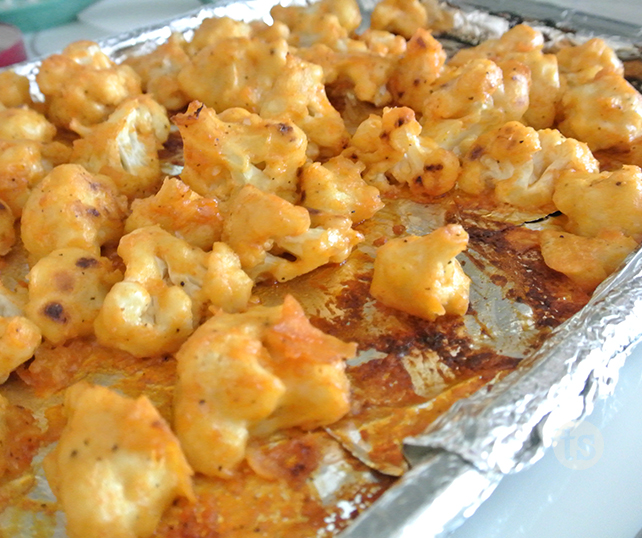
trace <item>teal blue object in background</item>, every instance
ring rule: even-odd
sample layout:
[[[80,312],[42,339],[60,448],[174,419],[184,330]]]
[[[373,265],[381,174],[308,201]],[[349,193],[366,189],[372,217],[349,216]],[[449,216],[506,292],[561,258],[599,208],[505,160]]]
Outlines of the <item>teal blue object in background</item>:
[[[24,33],[42,30],[70,22],[76,18],[77,14],[98,0],[0,0],[0,22],[8,23],[18,27]]]

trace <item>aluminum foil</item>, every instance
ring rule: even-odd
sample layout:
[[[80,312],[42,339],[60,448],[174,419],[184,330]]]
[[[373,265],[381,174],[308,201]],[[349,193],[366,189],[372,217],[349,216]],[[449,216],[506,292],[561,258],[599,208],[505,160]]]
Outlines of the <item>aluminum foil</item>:
[[[623,269],[600,286],[587,306],[557,329],[540,349],[523,362],[523,366],[487,390],[482,390],[456,404],[423,434],[405,440],[403,451],[411,469],[369,509],[341,534],[341,538],[443,537],[462,523],[489,496],[505,474],[518,471],[536,462],[553,443],[559,427],[590,414],[597,398],[611,393],[617,380],[619,370],[629,352],[640,339],[639,329],[642,319],[642,252],[630,256]],[[596,35],[603,36],[624,59],[640,59],[642,36],[639,28],[546,5],[513,1],[476,1],[442,5],[452,16],[452,28],[441,37],[447,46],[455,47],[500,35],[514,23],[525,21],[542,31],[552,47],[560,40],[581,41]],[[115,60],[149,52],[176,30],[188,36],[206,17],[227,16],[244,20],[269,19],[269,10],[278,1],[246,0],[217,2],[173,20],[110,38],[98,43]],[[39,61],[21,64],[16,70],[34,80]],[[361,0],[366,18],[375,1]],[[64,536],[61,520],[55,536]]]
[[[543,346],[524,361],[523,366],[492,386],[456,403],[433,423],[425,434],[405,439],[404,452],[412,470],[342,534],[340,538],[444,537],[461,525],[492,492],[505,474],[520,471],[536,462],[554,443],[563,426],[579,421],[590,414],[597,399],[612,394],[622,365],[631,351],[642,338],[642,251],[638,250],[627,259],[620,271],[609,278],[597,289],[587,306],[555,330]],[[501,35],[514,24],[525,22],[543,32],[551,49],[561,41],[579,43],[596,36],[604,38],[623,60],[640,60],[642,56],[642,28],[550,5],[512,0],[452,1],[447,9],[452,12],[453,28],[442,37],[472,44]]]

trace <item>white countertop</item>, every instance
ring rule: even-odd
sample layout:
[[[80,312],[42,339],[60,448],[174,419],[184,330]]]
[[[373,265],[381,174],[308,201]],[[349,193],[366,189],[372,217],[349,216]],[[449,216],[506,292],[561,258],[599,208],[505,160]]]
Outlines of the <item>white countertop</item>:
[[[480,509],[453,534],[451,538],[575,538],[634,538],[642,528],[642,346],[638,346],[623,368],[614,396],[597,404],[595,410],[587,421],[603,440],[603,453],[592,461],[593,465],[583,470],[573,470],[563,465],[564,458],[569,456],[550,451],[537,463],[526,471],[504,478],[496,490]],[[62,49],[69,42],[79,39],[97,39],[170,18],[202,5],[196,0],[102,0],[81,13],[79,22],[25,36],[25,43],[31,58]],[[642,25],[642,0],[591,1],[571,0],[556,0],[555,4]],[[587,451],[584,456],[596,456]],[[422,536],[419,528],[416,537]]]

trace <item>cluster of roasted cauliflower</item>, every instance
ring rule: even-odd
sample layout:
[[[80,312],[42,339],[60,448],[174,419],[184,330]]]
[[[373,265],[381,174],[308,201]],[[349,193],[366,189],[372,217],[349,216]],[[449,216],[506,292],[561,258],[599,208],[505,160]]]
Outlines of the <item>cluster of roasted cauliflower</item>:
[[[391,197],[408,196],[425,203],[448,194],[518,211],[559,215],[539,235],[544,262],[590,293],[642,241],[642,162],[632,161],[618,169],[603,169],[593,152],[614,149],[624,154],[642,141],[642,96],[624,79],[621,61],[599,38],[557,51],[545,51],[542,33],[524,25],[449,58],[431,31],[448,23],[433,2],[384,0],[375,7],[370,28],[357,34],[362,18],[355,0],[323,0],[306,7],[274,7],[272,24],[239,22],[224,17],[205,20],[190,39],[176,33],[155,50],[116,64],[93,42],[78,42],[42,61],[36,81],[43,99],[33,101],[27,80],[10,71],[0,72],[0,255],[4,267],[26,259],[26,275],[4,275],[0,295],[0,376],[3,382],[43,344],[61,346],[77,338],[95,338],[100,344],[141,358],[175,356],[178,374],[171,425],[144,396],[135,401],[102,387],[79,383],[66,392],[67,424],[57,445],[44,462],[48,479],[66,514],[69,535],[140,537],[152,535],[164,509],[178,496],[193,498],[192,473],[229,478],[244,458],[248,439],[288,427],[319,428],[340,419],[349,409],[349,386],[344,361],[356,354],[356,348],[314,328],[293,296],[279,306],[261,306],[253,295],[254,286],[291,280],[325,265],[344,263],[365,237],[358,224],[372,218]],[[371,291],[374,301],[428,320],[467,313],[470,280],[455,257],[467,248],[467,231],[453,222],[423,237],[404,235],[386,241],[375,254]],[[172,132],[181,139],[183,162],[179,174],[167,174],[162,161]]]

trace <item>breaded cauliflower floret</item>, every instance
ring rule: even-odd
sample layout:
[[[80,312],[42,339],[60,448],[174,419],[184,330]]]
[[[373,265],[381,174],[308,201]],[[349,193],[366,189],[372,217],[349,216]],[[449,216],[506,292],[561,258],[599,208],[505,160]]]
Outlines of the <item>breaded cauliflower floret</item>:
[[[408,43],[406,51],[398,60],[397,65],[388,82],[388,86],[395,102],[401,105],[409,106],[415,110],[423,110],[425,100],[430,95],[432,84],[440,75],[446,59],[446,54],[441,44],[427,30],[420,28],[414,34]]]
[[[432,92],[424,102],[422,124],[424,128],[423,134],[432,137],[441,147],[452,150],[460,155],[466,152],[472,142],[482,133],[510,121],[521,119],[529,106],[530,70],[522,63],[510,60],[497,63],[486,59],[474,59],[460,67],[449,68],[435,81]]]
[[[297,177],[298,170],[306,161],[306,137],[298,127],[290,122],[280,122],[268,120],[239,108],[229,109],[217,115],[215,111],[198,102],[192,102],[185,114],[178,114],[174,119],[183,137],[185,166],[180,178],[198,194],[225,200],[237,192],[245,185],[250,185],[292,201],[296,199]]]
[[[356,30],[361,22],[361,13],[356,0],[322,0],[313,4],[302,6],[286,6],[277,5],[271,9],[270,14],[274,20],[285,24],[290,29],[289,43],[297,47],[306,47],[318,43],[323,43],[331,47],[348,38],[350,34]]]
[[[168,40],[153,51],[147,54],[126,58],[123,64],[131,66],[140,77],[144,93],[151,95],[154,99],[168,110],[180,110],[189,103],[189,99],[182,90],[177,79],[179,71],[189,63],[189,58],[186,50],[187,44],[182,34],[176,32],[171,34]]]
[[[322,154],[336,155],[344,148],[348,135],[341,115],[331,104],[326,94],[324,82],[323,69],[313,61],[306,61],[292,54],[288,54],[286,65],[260,103],[259,113],[262,117],[274,121],[293,122],[308,136],[308,155],[312,157]]]
[[[618,73],[608,70],[601,70],[593,80],[580,85],[570,86],[563,94],[561,104],[561,121],[558,128],[564,135],[585,141],[593,151],[611,148],[627,148],[633,141],[642,137],[642,95]]]
[[[382,0],[376,4],[371,15],[370,27],[374,29],[387,31],[404,36],[406,39],[410,39],[417,30],[427,27],[428,17],[426,9],[418,0]]]
[[[314,328],[307,319],[301,307],[293,297],[287,296],[282,306],[270,307],[257,306],[242,314],[218,314],[202,325],[177,353],[179,379],[176,388],[174,406],[174,428],[190,463],[196,471],[210,476],[229,477],[244,458],[248,439],[254,434],[265,435],[284,428],[297,427],[312,429],[330,424],[341,418],[349,410],[349,387],[344,361],[355,355],[356,345],[343,342]]]
[[[193,37],[186,45],[186,49],[189,56],[194,56],[201,50],[207,47],[218,45],[222,41],[232,38],[248,38],[252,37],[252,27],[248,23],[223,16],[224,17],[213,17],[204,19],[198,27],[194,31]]]
[[[257,113],[264,97],[286,66],[288,53],[288,45],[284,38],[269,42],[247,36],[222,38],[202,48],[191,58],[191,62],[182,69],[178,75],[178,81],[181,88],[191,100],[197,100],[220,112],[228,108],[239,107]]]
[[[274,277],[277,281],[282,282],[290,280],[324,265],[331,263],[339,264],[346,260],[355,246],[363,240],[363,235],[352,229],[352,222],[350,218],[339,215],[319,214],[312,213],[311,228],[301,235],[284,237],[275,242],[274,247],[271,252],[267,252],[263,263],[247,271],[249,275],[256,279],[260,279],[268,275]]]
[[[552,201],[553,193],[557,179],[563,171],[599,172],[599,164],[585,144],[573,139],[568,139],[555,130],[543,130],[537,131],[518,122],[509,122],[501,127],[483,134],[474,143],[463,159],[461,173],[457,184],[460,189],[469,194],[476,195],[492,192],[497,200],[520,208],[534,210],[539,209],[553,213],[556,209]]]
[[[194,56],[203,49],[208,47],[212,48],[231,38],[256,38],[265,42],[270,42],[281,39],[288,39],[289,29],[283,23],[276,21],[269,25],[259,19],[248,23],[225,16],[219,17],[215,16],[203,20],[195,30],[192,39],[186,44],[186,50],[189,56]]]
[[[219,112],[232,108],[239,107],[260,115],[264,118],[286,123],[293,122],[305,132],[310,140],[309,150],[315,154],[322,149],[337,155],[347,135],[341,116],[331,105],[326,95],[322,70],[320,66],[300,58],[290,53],[286,39],[279,31],[273,32],[256,32],[251,36],[220,38],[200,49],[177,76],[182,89],[190,99],[199,101]]]
[[[464,315],[468,309],[470,280],[455,257],[467,247],[468,235],[460,225],[451,224],[440,228],[423,237],[413,236],[395,238],[390,240],[378,249],[375,260],[373,277],[370,293],[385,305],[431,321],[442,315]]]
[[[12,316],[8,317],[0,316],[0,383],[4,383],[8,378],[11,372],[20,365],[32,358],[36,349],[40,346],[42,338],[40,328],[27,318],[22,316]]]
[[[43,115],[32,109],[25,106],[20,107],[10,108],[0,111],[0,139],[9,140],[21,140],[19,139],[33,140],[39,142],[51,142],[56,134],[56,127],[47,120]]]
[[[213,306],[217,307],[228,313],[244,312],[248,307],[254,285],[254,281],[243,271],[239,257],[226,243],[215,242],[209,255],[207,271],[203,285],[203,292]]]
[[[124,280],[115,284],[105,298],[101,309],[95,321],[94,328],[98,340],[105,345],[124,350],[135,356],[142,357],[174,352],[192,332],[203,314],[206,298],[202,289],[204,279],[207,272],[208,257],[206,253],[156,226],[138,229],[122,237],[118,247],[118,253],[126,267]]]
[[[0,198],[8,205],[15,217],[21,216],[22,209],[30,194],[33,187],[51,170],[46,168],[41,158],[41,144],[34,141],[21,140],[17,141],[8,141],[0,140]]]
[[[78,41],[65,48],[61,54],[54,54],[43,60],[36,78],[39,88],[44,95],[47,118],[57,126],[68,128],[73,120],[81,125],[89,126],[102,122],[126,99],[141,94],[140,78],[130,66],[114,64],[104,53],[96,43],[88,41]]]
[[[111,177],[120,193],[130,198],[148,195],[156,191],[162,178],[158,153],[169,136],[170,123],[165,109],[147,94],[123,101],[107,120],[89,129],[82,129],[82,137],[74,142],[71,160],[94,174],[103,174]]]
[[[261,191],[254,186],[248,185],[243,188],[230,202],[227,206],[223,222],[222,240],[232,247],[239,256],[243,267],[247,270],[257,266],[265,260],[266,252],[273,248],[275,243],[284,237],[301,235],[309,229],[311,222],[309,213],[306,208],[294,205],[275,195]]]
[[[325,213],[345,216],[350,218],[354,224],[370,218],[383,206],[378,189],[366,183],[361,176],[364,166],[361,162],[354,162],[342,156],[337,156],[324,163],[307,163],[301,171],[301,205],[312,210],[317,210]]]
[[[52,252],[38,261],[31,269],[28,275],[29,300],[25,308],[26,316],[39,327],[44,337],[54,344],[60,344],[74,337],[92,335],[94,321],[108,292],[114,284],[122,279],[122,273],[114,268],[110,260],[103,257],[97,257],[94,252],[76,248],[64,248]]]
[[[568,221],[563,225],[566,231],[585,237],[596,237],[603,231],[618,231],[638,241],[642,241],[642,171],[638,166],[626,165],[620,169],[612,172],[592,173],[567,172],[561,175],[557,182],[553,198],[555,205],[566,217]]]
[[[593,38],[579,45],[562,47],[556,54],[560,73],[566,85],[572,86],[579,85],[592,81],[599,72],[603,70],[621,75],[625,74],[623,64],[613,49],[602,38]]]
[[[33,187],[39,183],[55,166],[68,162],[71,149],[58,142],[46,144],[30,140],[0,140],[0,197],[10,208],[16,218],[20,216]]]
[[[342,88],[342,93],[350,92],[360,101],[378,106],[384,106],[390,104],[392,96],[387,86],[390,78],[394,72],[401,54],[405,51],[405,47],[392,46],[392,50],[380,51],[378,45],[374,51],[369,47],[374,43],[363,40],[349,40],[344,47],[334,50],[322,43],[297,51],[298,56],[309,62],[317,64],[322,68],[323,80],[326,85]],[[405,40],[399,36],[390,35],[400,40],[405,45]],[[372,31],[368,35],[373,36]]]
[[[76,247],[92,251],[99,255],[101,245],[116,244],[121,235],[126,208],[126,199],[118,194],[110,178],[100,175],[92,175],[81,166],[73,164],[65,164],[55,168],[34,188],[24,208],[21,221],[21,235],[25,248],[36,260],[59,248]]]
[[[530,69],[531,79],[531,85],[529,95],[529,108],[524,114],[524,119],[527,124],[537,129],[547,128],[553,126],[555,119],[557,103],[560,97],[560,80],[556,55],[550,54],[543,54],[544,39],[542,33],[525,24],[518,24],[497,39],[488,39],[475,47],[460,49],[448,63],[453,66],[461,66],[474,59],[483,58],[497,62],[503,60],[514,60],[522,63]]]
[[[15,218],[9,206],[0,199],[0,256],[6,255],[11,249],[15,243],[16,239],[15,227],[14,226]]]
[[[343,156],[363,162],[366,167],[364,174],[365,180],[382,191],[389,190],[389,183],[408,184],[414,193],[437,196],[449,191],[455,184],[460,169],[459,160],[454,153],[439,147],[435,141],[428,137],[421,135],[421,127],[410,107],[385,108],[382,116],[372,115],[359,126],[352,138],[350,146],[343,152]]]
[[[30,90],[30,84],[29,80],[26,76],[20,75],[11,70],[5,70],[0,72],[0,104],[7,108],[16,107],[24,105],[33,105]]]
[[[192,471],[174,434],[146,396],[135,399],[124,397],[107,388],[82,382],[66,390],[64,405],[67,423],[54,450],[46,456],[44,463],[46,477],[66,516],[66,528],[69,538],[84,538],[88,536],[109,536],[115,538],[146,538],[153,534],[163,513],[178,496],[194,500],[191,479]]]
[[[362,235],[351,228],[352,222],[348,217],[316,215],[313,222],[307,209],[293,205],[275,195],[267,193],[248,185],[230,202],[224,221],[222,240],[231,246],[239,256],[243,269],[255,280],[271,276],[281,282],[292,279],[328,263],[341,263],[348,257],[355,245],[363,239]]]
[[[190,244],[206,251],[211,249],[214,242],[219,240],[222,228],[222,219],[216,199],[203,197],[192,190],[179,179],[167,177],[164,181],[160,190],[153,196],[146,198],[134,200],[131,205],[131,212],[125,223],[125,233],[130,233],[136,229],[157,224],[167,231],[186,241]]]
[[[616,270],[628,255],[637,248],[638,244],[635,240],[622,234],[622,232],[613,230],[600,232],[596,237],[583,237],[555,230],[543,230],[540,236],[541,251],[545,262],[549,267],[568,276],[577,286],[590,293],[607,277]]]

